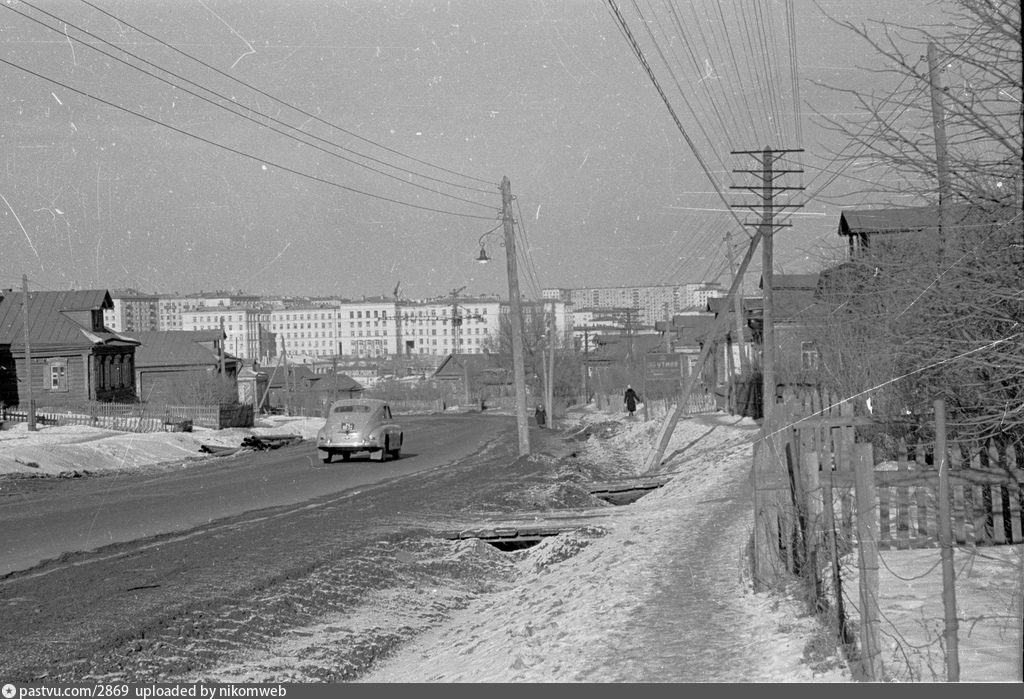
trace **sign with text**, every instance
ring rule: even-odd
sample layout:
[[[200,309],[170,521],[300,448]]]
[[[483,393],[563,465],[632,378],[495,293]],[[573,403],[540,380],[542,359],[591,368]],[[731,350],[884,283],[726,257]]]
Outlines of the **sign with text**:
[[[680,380],[683,376],[682,365],[681,360],[683,355],[675,353],[657,353],[645,355],[645,376],[647,380]]]

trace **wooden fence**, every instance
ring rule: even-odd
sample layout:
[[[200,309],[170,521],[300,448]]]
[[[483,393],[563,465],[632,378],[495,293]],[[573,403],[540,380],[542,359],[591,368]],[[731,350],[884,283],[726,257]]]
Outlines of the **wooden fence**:
[[[753,570],[755,586],[763,587],[795,574],[804,580],[816,609],[833,611],[837,635],[844,644],[856,643],[846,624],[840,559],[856,550],[860,572],[861,648],[868,679],[878,679],[879,669],[871,665],[878,656],[878,619],[869,612],[878,584],[878,550],[939,547],[940,518],[938,458],[933,444],[914,444],[914,459],[909,458],[907,445],[901,442],[894,462],[876,463],[873,447],[861,438],[865,427],[878,427],[868,418],[854,416],[852,406],[839,400],[805,399],[777,406],[764,425],[761,439],[755,444],[752,474],[755,513]],[[1001,452],[992,445],[951,444],[947,444],[950,523],[955,543],[969,547],[1024,543],[1024,469],[1012,447]]]
[[[35,410],[36,423],[43,425],[82,425],[120,431],[143,433],[148,432],[189,430],[194,426],[216,429],[232,427],[252,427],[254,423],[253,406],[244,404],[236,405],[198,405],[128,404],[103,402],[84,404],[72,407],[39,406]],[[19,406],[4,406],[0,412],[0,420],[7,422],[28,422],[28,410]]]

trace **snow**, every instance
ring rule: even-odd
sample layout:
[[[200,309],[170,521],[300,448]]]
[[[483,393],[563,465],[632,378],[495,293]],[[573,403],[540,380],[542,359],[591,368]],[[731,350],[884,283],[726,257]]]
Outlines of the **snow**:
[[[401,618],[403,589],[386,591],[346,617],[298,631],[274,649],[281,664],[293,653],[343,642],[350,634],[386,623],[420,632],[359,682],[544,682],[723,681],[789,683],[845,683],[855,681],[846,661],[827,642],[820,623],[792,593],[754,591],[744,562],[751,521],[705,521],[701,505],[741,486],[749,476],[751,452],[759,427],[749,419],[720,414],[680,420],[665,453],[672,456],[662,471],[672,476],[667,484],[584,530],[549,538],[524,552],[513,564],[517,573],[512,584],[472,596],[463,608],[431,620]],[[202,443],[236,447],[249,433],[314,436],[323,419],[277,417],[260,422],[256,429],[128,434],[87,427],[42,426],[32,433],[21,423],[0,432],[0,474],[47,475],[168,467],[199,456]],[[955,549],[960,677],[963,682],[1019,682],[1021,678],[1022,546]],[[885,679],[896,682],[944,681],[942,580],[938,549],[881,552],[879,600]],[[660,423],[589,411],[570,416],[583,422],[620,421],[620,430],[610,439],[589,438],[582,446],[590,456],[644,463],[658,437]],[[690,626],[677,629],[682,587],[702,596],[699,603],[716,612]],[[857,621],[857,570],[852,557],[843,563],[848,615]],[[454,555],[507,556],[476,540],[453,543]],[[678,658],[699,651],[704,676],[677,675]],[[261,675],[243,664],[220,672],[220,680],[260,681]],[[700,561],[689,560],[701,541],[716,540],[715,551]],[[304,650],[288,650],[295,637],[303,639]],[[396,619],[382,620],[381,610],[396,609]],[[448,590],[417,591],[443,599]],[[699,535],[711,527],[714,537]],[[261,668],[274,664],[264,656]],[[681,574],[693,579],[679,585]]]

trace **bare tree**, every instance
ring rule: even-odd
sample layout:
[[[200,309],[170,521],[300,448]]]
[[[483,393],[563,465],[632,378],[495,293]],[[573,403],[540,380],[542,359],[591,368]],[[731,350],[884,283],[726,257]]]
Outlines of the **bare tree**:
[[[896,78],[896,89],[887,95],[866,94],[844,87],[822,85],[857,102],[863,116],[839,120],[819,113],[817,117],[824,127],[842,136],[846,147],[833,155],[837,160],[871,162],[898,175],[897,184],[887,186],[873,179],[867,192],[874,197],[912,194],[934,200],[940,163],[933,135],[934,115],[931,105],[932,74],[927,58],[929,45],[936,46],[941,90],[950,188],[955,201],[978,203],[1020,203],[1024,160],[1022,94],[1022,47],[1020,3],[1007,0],[949,0],[949,27],[939,34],[933,30],[882,23],[856,25],[847,21],[835,21],[867,44],[869,51],[884,57],[887,69],[863,69],[883,75],[887,84]]]
[[[995,440],[1021,448],[1024,437],[1024,230],[1021,214],[1022,132],[1022,41],[1020,4],[1001,0],[957,0],[952,3],[953,28],[939,36],[929,30],[881,25],[880,35],[849,23],[843,24],[883,55],[901,80],[899,90],[883,100],[841,89],[856,99],[867,116],[861,123],[827,122],[856,146],[858,158],[868,157],[902,175],[900,194],[914,194],[921,203],[943,206],[938,228],[876,236],[870,247],[824,274],[816,341],[822,353],[821,380],[845,396],[858,398],[864,409],[896,419],[918,416],[920,427],[930,423],[929,407],[937,397],[946,399],[949,428],[962,440]],[[944,143],[933,119],[934,80],[922,49],[930,45],[941,61]],[[894,192],[876,188],[872,192],[878,202]],[[943,234],[953,243],[943,247]]]

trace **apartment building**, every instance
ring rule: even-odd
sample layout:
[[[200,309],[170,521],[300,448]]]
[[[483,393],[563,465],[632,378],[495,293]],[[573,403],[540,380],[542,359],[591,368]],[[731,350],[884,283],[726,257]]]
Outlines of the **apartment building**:
[[[139,329],[178,330],[225,330],[224,347],[229,354],[249,361],[274,362],[283,351],[292,361],[314,363],[336,357],[351,359],[383,359],[396,356],[444,356],[451,353],[480,353],[497,350],[503,315],[509,312],[508,304],[495,296],[442,298],[418,301],[379,297],[356,299],[280,299],[214,294],[179,296],[124,294],[119,295],[119,328],[144,317],[151,324]],[[523,325],[539,335],[548,332],[548,320],[553,312],[555,330],[567,347],[571,342],[572,317],[571,304],[555,299],[538,302],[522,302]]]
[[[143,294],[133,289],[119,289],[110,292],[114,307],[103,310],[103,320],[106,327],[117,332],[138,332],[159,330],[159,295]]]
[[[705,308],[708,298],[726,295],[726,291],[715,281],[677,285],[578,288],[574,289],[543,289],[542,297],[548,299],[559,299],[572,305],[576,312],[592,310],[597,314],[623,313],[629,309],[635,313],[630,322],[634,323],[638,329],[653,328],[656,323],[687,309]]]
[[[271,310],[267,308],[257,308],[246,306],[202,306],[181,312],[182,330],[188,331],[224,329],[225,335],[224,347],[226,351],[233,356],[248,360],[265,360],[269,357],[275,357],[279,350],[272,333],[267,331],[271,326]]]

